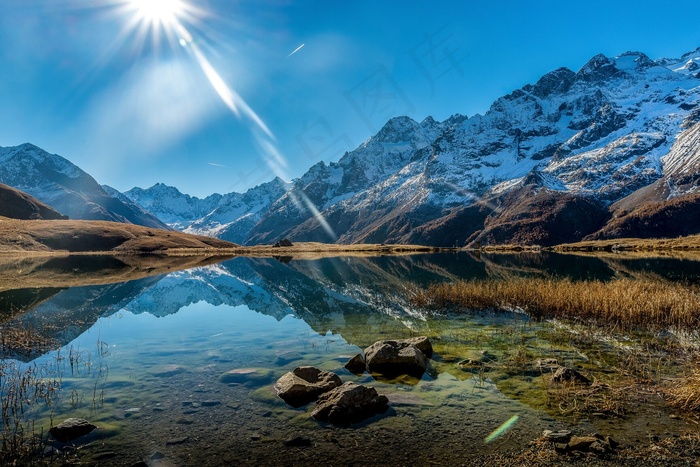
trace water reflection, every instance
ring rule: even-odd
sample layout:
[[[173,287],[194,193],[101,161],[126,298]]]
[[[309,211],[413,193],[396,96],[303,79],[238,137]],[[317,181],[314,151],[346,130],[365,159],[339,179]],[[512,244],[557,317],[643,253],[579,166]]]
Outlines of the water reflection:
[[[531,364],[536,358],[551,357],[594,372],[604,349],[591,359],[568,341],[556,341],[542,332],[544,328],[518,313],[476,314],[448,317],[427,316],[407,303],[411,288],[441,281],[532,276],[609,279],[625,276],[697,281],[700,263],[676,258],[598,257],[548,254],[491,255],[459,253],[405,256],[349,257],[283,261],[273,258],[239,258],[165,274],[146,275],[131,281],[56,288],[8,288],[0,293],[4,329],[31,329],[53,342],[46,355],[11,353],[7,356],[37,363],[71,364],[63,370],[61,402],[37,415],[48,417],[84,416],[99,425],[96,433],[110,449],[122,453],[139,453],[136,459],[120,453],[119,462],[126,464],[161,454],[175,463],[189,464],[206,458],[213,465],[271,463],[269,446],[274,446],[278,462],[289,461],[282,441],[301,433],[319,447],[312,455],[341,456],[351,465],[359,460],[347,454],[359,439],[372,448],[361,452],[365,463],[435,458],[444,463],[460,463],[481,449],[497,449],[505,443],[522,447],[546,428],[556,428],[565,422],[553,418],[546,408],[548,394],[537,374],[511,371]],[[338,373],[342,379],[373,385],[390,398],[392,411],[348,431],[325,431],[308,418],[308,408],[289,408],[271,392],[271,384],[285,372],[303,364]],[[349,357],[378,340],[403,338],[428,334],[436,351],[430,370],[420,381],[376,381],[368,375],[354,376],[342,367]],[[485,359],[486,352],[506,370],[489,372],[460,367],[458,361]],[[504,436],[485,447],[482,440],[518,414],[517,436]],[[51,267],[51,278],[84,270],[92,276],[105,276],[99,268],[64,263],[61,268]],[[124,266],[107,262],[110,271],[123,271]],[[417,435],[422,433],[442,433],[439,439]],[[591,422],[580,422],[593,431]],[[634,436],[628,431],[617,437]]]

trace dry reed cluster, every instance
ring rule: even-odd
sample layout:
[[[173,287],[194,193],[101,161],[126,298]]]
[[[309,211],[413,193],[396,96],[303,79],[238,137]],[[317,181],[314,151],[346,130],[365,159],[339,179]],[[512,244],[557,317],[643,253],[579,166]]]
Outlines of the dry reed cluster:
[[[413,303],[421,307],[437,309],[489,310],[520,309],[533,318],[556,318],[616,325],[622,328],[696,328],[700,323],[700,287],[682,284],[649,280],[618,279],[607,282],[594,280],[588,281],[574,281],[567,279],[522,278],[508,281],[496,280],[471,281],[437,284],[415,291],[412,298]]]

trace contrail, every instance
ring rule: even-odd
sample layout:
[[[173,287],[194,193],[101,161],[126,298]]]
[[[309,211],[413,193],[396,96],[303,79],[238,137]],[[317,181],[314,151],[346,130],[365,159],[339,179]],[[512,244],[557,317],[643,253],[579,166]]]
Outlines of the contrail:
[[[207,164],[212,166],[226,168],[231,168],[228,166],[216,163],[210,162],[207,163]]]
[[[286,59],[290,57],[296,53],[305,46],[305,43],[303,43],[298,47],[286,57]]]

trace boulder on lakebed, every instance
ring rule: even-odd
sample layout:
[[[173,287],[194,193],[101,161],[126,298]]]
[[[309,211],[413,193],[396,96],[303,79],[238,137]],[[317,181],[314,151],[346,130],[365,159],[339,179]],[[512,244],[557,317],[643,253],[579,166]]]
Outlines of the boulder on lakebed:
[[[315,419],[337,425],[345,426],[356,423],[388,410],[388,400],[386,396],[378,394],[375,388],[356,384],[351,382],[347,382],[321,395],[317,402],[317,406],[311,415]]]
[[[366,367],[369,372],[379,374],[388,377],[403,375],[408,375],[420,378],[426,371],[428,364],[428,359],[425,353],[420,350],[411,340],[386,340],[377,342],[364,350]]]
[[[300,407],[316,400],[320,395],[337,387],[342,384],[340,377],[334,373],[320,370],[314,367],[308,366],[303,367],[298,367],[280,377],[274,387],[277,394],[282,399],[288,404],[294,407]]]

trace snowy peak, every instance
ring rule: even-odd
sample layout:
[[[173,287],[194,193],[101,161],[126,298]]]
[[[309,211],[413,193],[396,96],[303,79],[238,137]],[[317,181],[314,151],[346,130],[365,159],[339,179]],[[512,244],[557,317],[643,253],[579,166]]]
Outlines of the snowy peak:
[[[191,222],[208,214],[215,209],[222,197],[217,193],[201,199],[182,193],[176,188],[162,183],[158,183],[147,189],[136,187],[124,193],[130,200],[156,216],[162,221],[170,226],[179,230],[183,230],[189,226]]]
[[[602,54],[598,54],[590,59],[577,73],[577,78],[590,82],[596,82],[603,81],[611,77],[619,71],[615,66],[615,62]]]
[[[159,183],[147,189],[135,187],[124,194],[131,200],[156,216],[171,227],[190,233],[217,237],[242,244],[250,230],[260,219],[272,203],[282,197],[290,185],[277,177],[275,179],[252,188],[245,193],[214,194],[202,199],[181,193],[177,188]]]
[[[534,95],[540,98],[545,98],[554,93],[565,93],[570,89],[574,82],[576,77],[576,73],[565,67],[563,67],[546,74],[541,78],[531,88]]]
[[[629,51],[616,57],[613,60],[615,67],[619,70],[625,71],[638,70],[643,70],[657,65],[656,63],[647,56],[640,52],[633,52]]]

